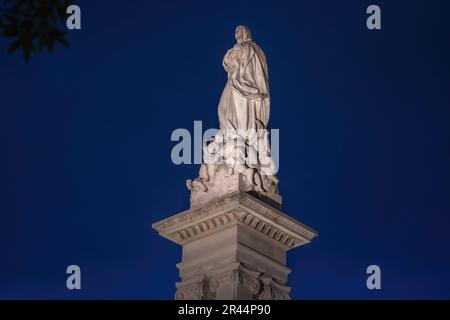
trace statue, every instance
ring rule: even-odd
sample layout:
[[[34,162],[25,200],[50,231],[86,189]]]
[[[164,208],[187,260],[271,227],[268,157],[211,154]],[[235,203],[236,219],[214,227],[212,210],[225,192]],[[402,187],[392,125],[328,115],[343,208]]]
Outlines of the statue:
[[[235,32],[235,36],[237,43],[234,47],[228,50],[223,60],[223,66],[228,74],[228,80],[222,94],[219,105],[218,110],[220,126],[221,130],[228,129],[240,130],[256,129],[266,129],[268,124],[270,107],[269,94],[268,73],[268,69],[265,55],[261,49],[252,39],[250,31],[246,26],[238,26]]]
[[[253,40],[249,29],[244,26],[238,26],[235,31],[236,45],[227,51],[223,60],[223,66],[227,74],[227,82],[219,102],[218,111],[220,130],[210,141],[204,141],[203,151],[204,161],[200,168],[199,176],[195,179],[186,181],[186,186],[191,192],[191,203],[202,203],[215,197],[237,190],[251,191],[268,196],[278,195],[278,181],[274,164],[271,157],[267,131],[270,109],[270,103],[267,62],[264,52]]]
[[[237,44],[225,54],[223,65],[227,73],[227,80],[218,108],[220,130],[209,131],[203,141],[203,158],[197,178],[186,180],[186,186],[190,191],[190,209],[153,224],[159,234],[183,247],[182,261],[178,264],[181,280],[176,285],[175,300],[235,300],[290,299],[290,288],[286,286],[290,270],[286,264],[286,252],[290,249],[309,243],[318,233],[282,212],[282,198],[279,194],[275,152],[271,155],[267,131],[269,116],[269,92],[266,57],[252,39],[248,27],[238,26],[235,33]],[[273,150],[278,151],[277,145],[273,144]]]

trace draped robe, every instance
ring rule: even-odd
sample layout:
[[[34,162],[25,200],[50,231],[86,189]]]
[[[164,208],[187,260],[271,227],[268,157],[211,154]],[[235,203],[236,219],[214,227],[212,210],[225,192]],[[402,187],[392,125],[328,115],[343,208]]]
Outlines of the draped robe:
[[[268,71],[266,58],[261,48],[252,40],[248,40],[237,44],[226,53],[223,61],[223,65],[228,74],[228,79],[220,100],[218,108],[219,121],[221,130],[230,130],[266,129],[268,124],[270,109],[270,103],[268,79]]]

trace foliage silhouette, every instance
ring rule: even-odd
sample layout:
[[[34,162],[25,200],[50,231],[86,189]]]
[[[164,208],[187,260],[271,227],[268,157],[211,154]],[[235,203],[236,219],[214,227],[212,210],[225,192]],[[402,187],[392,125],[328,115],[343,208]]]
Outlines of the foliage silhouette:
[[[69,44],[66,39],[65,22],[67,16],[66,11],[67,7],[71,5],[73,1],[65,0],[0,0],[0,31],[2,36],[13,39],[6,51],[9,53],[14,52],[21,47],[26,62],[30,59],[31,54],[42,52],[46,47],[51,53],[56,43],[58,43],[69,48]]]

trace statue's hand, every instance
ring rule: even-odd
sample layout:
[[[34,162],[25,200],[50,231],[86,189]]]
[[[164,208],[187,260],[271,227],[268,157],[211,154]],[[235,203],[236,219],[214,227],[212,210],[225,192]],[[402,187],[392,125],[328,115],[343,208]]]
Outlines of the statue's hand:
[[[252,94],[246,97],[250,100],[261,100],[266,98],[267,96],[266,94],[262,93],[255,93],[257,94]]]

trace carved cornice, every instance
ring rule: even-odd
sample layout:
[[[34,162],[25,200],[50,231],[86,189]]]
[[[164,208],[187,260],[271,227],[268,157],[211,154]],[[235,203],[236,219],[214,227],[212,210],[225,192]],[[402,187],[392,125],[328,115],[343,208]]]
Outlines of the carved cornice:
[[[272,207],[253,196],[244,192],[235,192],[207,203],[200,207],[185,211],[154,224],[153,227],[163,236],[181,245],[219,231],[220,230],[236,224],[242,224],[247,226],[283,245],[287,250],[310,242],[313,237],[317,236],[317,232],[308,227],[277,209]]]

